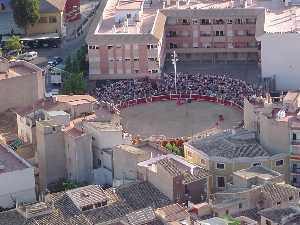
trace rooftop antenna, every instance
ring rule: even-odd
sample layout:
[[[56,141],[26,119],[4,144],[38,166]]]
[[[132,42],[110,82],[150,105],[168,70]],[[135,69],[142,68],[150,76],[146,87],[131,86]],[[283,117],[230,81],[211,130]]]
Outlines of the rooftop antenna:
[[[176,95],[177,93],[177,64],[178,58],[176,53],[174,49],[172,63],[174,66],[174,80]]]

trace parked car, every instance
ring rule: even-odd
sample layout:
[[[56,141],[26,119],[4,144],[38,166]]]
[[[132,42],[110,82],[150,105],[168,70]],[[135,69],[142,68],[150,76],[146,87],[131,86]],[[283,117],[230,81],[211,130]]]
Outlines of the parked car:
[[[63,62],[63,59],[62,58],[58,56],[54,56],[53,59],[56,63],[56,65],[57,65]]]
[[[22,57],[23,60],[30,61],[36,58],[37,58],[38,54],[37,52],[33,51],[25,53],[24,54]]]

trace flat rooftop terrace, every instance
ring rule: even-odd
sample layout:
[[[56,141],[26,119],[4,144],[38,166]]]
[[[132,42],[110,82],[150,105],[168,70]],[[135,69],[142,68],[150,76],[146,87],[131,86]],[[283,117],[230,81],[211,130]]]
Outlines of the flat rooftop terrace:
[[[9,148],[1,144],[0,145],[0,174],[24,169],[28,168],[28,165],[27,165],[18,158],[12,151],[12,150],[10,151],[6,148]]]
[[[266,9],[265,21],[264,28],[265,32],[275,33],[278,32],[299,32],[300,20],[299,22],[300,10],[300,6],[290,6],[286,7],[283,2],[277,1],[256,1],[251,7],[250,5],[251,8],[262,7]]]
[[[32,69],[25,66],[20,65],[16,65],[9,68],[9,70],[5,73],[0,73],[0,80],[8,79],[11,78],[18,77],[26,75],[29,75],[36,71]]]
[[[99,22],[94,34],[120,34],[124,33],[122,22],[121,24],[115,22],[115,17],[120,10],[138,10],[139,8],[143,8],[143,12],[141,15],[140,21],[133,25],[128,26],[127,34],[141,34],[150,33],[155,22],[156,14],[158,9],[163,9],[163,5],[162,1],[156,0],[147,1],[143,4],[141,0],[128,1],[122,0],[107,0],[107,3],[103,11],[103,18],[102,23]],[[229,8],[231,5],[231,1],[223,1],[219,0],[215,1],[211,0],[198,0],[191,0],[189,4],[181,2],[178,10],[187,9],[204,9],[225,8]],[[171,6],[165,6],[164,10],[172,10],[177,9],[176,5],[173,0]],[[115,24],[115,31],[112,30]],[[151,2],[151,4],[148,3]]]

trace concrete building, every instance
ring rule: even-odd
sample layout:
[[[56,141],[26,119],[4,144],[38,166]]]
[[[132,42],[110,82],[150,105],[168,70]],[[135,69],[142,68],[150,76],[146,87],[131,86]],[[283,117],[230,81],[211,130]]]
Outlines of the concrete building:
[[[255,37],[257,33],[264,33],[263,27],[265,11],[263,8],[239,8],[233,7],[230,1],[215,4],[215,2],[171,1],[162,2],[157,0],[149,1],[137,1],[129,2],[121,0],[116,1],[108,0],[102,4],[91,26],[86,40],[89,47],[89,76],[91,80],[135,77],[142,76],[156,77],[160,74],[165,62],[175,49],[181,60],[197,60],[202,63],[235,62],[258,62],[260,58],[259,44]],[[210,8],[213,3],[215,8]]]
[[[255,132],[248,131],[243,129],[237,130],[228,130],[213,134],[205,138],[193,139],[184,144],[185,158],[189,161],[206,169],[212,172],[213,176],[213,191],[220,191],[225,189],[228,183],[232,182],[232,174],[236,171],[253,166],[261,165],[284,174],[288,183],[289,177],[289,153],[272,153],[261,146],[257,141],[255,137]]]
[[[300,164],[299,139],[300,135],[299,132],[300,122],[298,113],[299,107],[299,92],[292,92],[292,91],[285,94],[279,94],[275,96],[267,95],[267,98],[261,98],[251,101],[245,100],[244,109],[244,114],[245,128],[255,131],[259,139],[261,145],[269,151],[280,154],[290,154],[289,161],[290,183],[295,186],[300,187],[300,177],[299,168]]]
[[[60,180],[65,178],[67,173],[66,170],[66,162],[65,145],[64,134],[62,130],[62,125],[53,123],[50,121],[38,121],[36,124],[36,134],[37,150],[39,173],[39,184],[40,190],[45,190],[48,185],[59,181]]]
[[[93,183],[93,163],[92,144],[92,140],[91,136],[87,134],[76,128],[69,127],[64,130],[65,136],[65,149],[66,159],[67,179],[75,181],[79,183]]]
[[[136,145],[129,145],[125,144],[117,146],[113,149],[113,171],[114,187],[124,183],[131,182],[137,180],[137,163],[153,158],[163,155],[167,154],[168,152],[160,147],[148,141],[146,141]]]
[[[1,183],[0,188],[0,208],[11,208],[15,207],[16,202],[26,202],[28,203],[36,201],[36,190],[34,172],[34,168],[11,149],[7,145],[0,144],[0,179]]]
[[[0,58],[0,113],[10,108],[25,107],[32,105],[36,102],[44,98],[45,88],[45,78],[42,69],[30,63],[23,61],[8,62],[5,58]]]
[[[83,123],[84,131],[92,137],[93,159],[93,163],[94,183],[103,185],[106,184],[113,185],[113,148],[118,145],[124,144],[130,140],[125,141],[127,140],[123,135],[122,127],[110,121],[102,122],[104,121],[95,121],[93,122],[87,122]]]
[[[197,203],[205,201],[210,192],[210,186],[211,184],[210,175],[208,171],[198,166],[193,165],[185,161],[184,158],[170,154],[154,158],[138,163],[138,179],[143,181],[147,181],[151,183],[167,196],[171,201],[181,203],[187,204],[189,202]]]

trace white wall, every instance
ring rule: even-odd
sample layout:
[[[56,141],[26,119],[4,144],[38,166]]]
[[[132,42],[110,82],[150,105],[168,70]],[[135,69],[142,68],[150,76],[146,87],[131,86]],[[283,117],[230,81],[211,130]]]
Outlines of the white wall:
[[[35,192],[35,186],[34,169],[32,167],[21,170],[18,170],[6,173],[0,174],[0,207],[7,208],[12,207],[16,206],[15,205],[14,201],[31,202],[35,201],[36,197]]]
[[[299,89],[300,85],[300,65],[299,61],[300,57],[300,34],[294,33],[287,33],[283,34],[265,34],[256,38],[261,41],[261,53],[262,75],[263,77],[267,77],[271,76],[276,75],[276,84],[277,89]]]

